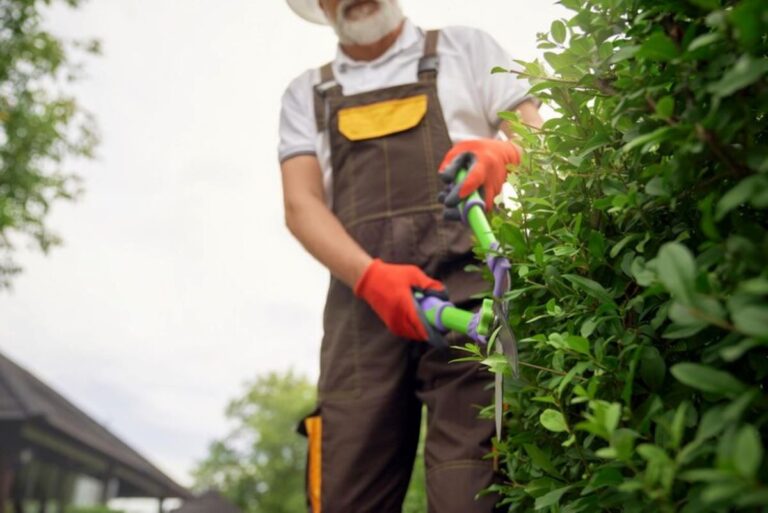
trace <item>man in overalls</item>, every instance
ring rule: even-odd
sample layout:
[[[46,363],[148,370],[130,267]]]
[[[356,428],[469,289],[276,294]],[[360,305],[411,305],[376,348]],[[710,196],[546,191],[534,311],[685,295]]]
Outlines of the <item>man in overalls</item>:
[[[422,405],[427,406],[428,424],[425,452],[430,513],[490,513],[494,508],[494,496],[474,497],[494,481],[492,463],[488,458],[494,422],[477,418],[479,407],[492,403],[491,375],[475,363],[449,363],[460,354],[430,347],[412,300],[415,289],[445,291],[456,305],[472,308],[471,296],[488,289],[478,274],[463,270],[473,259],[469,231],[461,222],[443,220],[444,205],[436,200],[443,187],[438,170],[460,166],[471,169],[459,192],[462,198],[480,187],[489,210],[506,177],[506,165],[520,162],[515,145],[495,138],[502,126],[498,111],[519,110],[525,123],[540,126],[536,101],[526,96],[526,87],[512,74],[490,74],[494,65],[513,67],[512,59],[486,33],[461,26],[425,32],[405,18],[396,0],[290,0],[289,5],[306,20],[332,25],[340,40],[339,50],[332,63],[303,73],[289,85],[282,99],[279,155],[282,172],[286,221],[291,233],[332,273],[324,316],[318,411],[303,422],[309,438],[308,494],[311,513],[399,513],[407,489],[418,440]]]

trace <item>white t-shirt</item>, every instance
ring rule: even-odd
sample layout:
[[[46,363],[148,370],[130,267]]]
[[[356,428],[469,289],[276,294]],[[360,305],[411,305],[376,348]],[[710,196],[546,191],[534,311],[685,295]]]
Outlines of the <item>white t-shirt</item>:
[[[511,73],[490,74],[493,67],[500,66],[509,69],[520,69],[510,56],[494,39],[481,30],[459,26],[443,28],[438,41],[439,69],[437,85],[438,95],[451,140],[455,143],[466,139],[493,138],[498,134],[500,122],[497,112],[511,110],[527,98],[528,83]],[[298,155],[316,155],[322,167],[326,197],[330,203],[332,177],[330,144],[327,130],[319,134],[316,128],[313,88],[320,80],[319,69],[309,69],[293,80],[284,93],[280,118],[278,155],[281,162]],[[425,32],[406,19],[402,33],[393,45],[381,56],[373,61],[354,61],[339,49],[333,63],[334,74],[345,95],[349,95],[417,81],[418,62],[423,55]]]

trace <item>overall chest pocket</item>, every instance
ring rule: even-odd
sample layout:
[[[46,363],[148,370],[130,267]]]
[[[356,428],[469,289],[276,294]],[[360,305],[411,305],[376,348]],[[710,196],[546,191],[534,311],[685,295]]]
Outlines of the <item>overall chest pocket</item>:
[[[343,108],[338,112],[338,131],[350,141],[359,141],[383,137],[408,130],[417,126],[426,115],[428,108],[428,97],[426,93],[401,99],[395,99],[359,106]]]

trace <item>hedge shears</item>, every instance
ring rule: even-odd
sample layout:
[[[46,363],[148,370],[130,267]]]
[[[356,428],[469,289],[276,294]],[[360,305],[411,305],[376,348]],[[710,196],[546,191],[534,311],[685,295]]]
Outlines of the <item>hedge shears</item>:
[[[491,228],[485,213],[485,204],[479,193],[475,191],[458,205],[458,218],[471,228],[485,256],[486,263],[493,277],[493,288],[492,297],[483,300],[478,310],[474,312],[458,308],[441,296],[416,292],[414,296],[418,311],[429,337],[429,343],[436,347],[443,348],[449,347],[443,336],[450,330],[467,336],[481,345],[492,344],[497,353],[505,355],[515,378],[519,377],[519,363],[516,337],[508,322],[509,310],[505,294],[511,289],[510,264],[508,259],[499,253],[500,246]],[[502,374],[497,372],[495,376],[495,410],[497,438],[501,433],[502,392]],[[446,182],[460,183],[466,178],[467,170],[459,170],[453,177],[449,172],[441,175]]]

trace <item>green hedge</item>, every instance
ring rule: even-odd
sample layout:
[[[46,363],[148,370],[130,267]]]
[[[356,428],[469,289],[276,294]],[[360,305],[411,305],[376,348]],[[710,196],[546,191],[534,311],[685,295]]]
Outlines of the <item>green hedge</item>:
[[[765,385],[768,374],[768,85],[768,2],[704,0],[560,0],[575,13],[569,20],[556,21],[540,41],[548,66],[536,62],[523,64],[535,92],[558,113],[536,134],[507,114],[529,151],[514,180],[520,208],[505,211],[492,221],[512,265],[511,320],[520,341],[522,373],[517,381],[495,354],[485,360],[493,370],[505,372],[506,435],[497,445],[507,480],[497,487],[510,511],[604,511],[655,512],[762,511],[768,504],[768,469],[764,457],[768,412]]]

